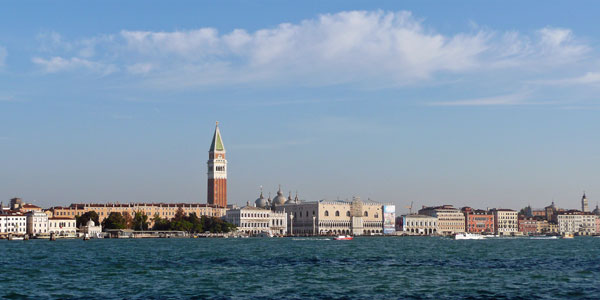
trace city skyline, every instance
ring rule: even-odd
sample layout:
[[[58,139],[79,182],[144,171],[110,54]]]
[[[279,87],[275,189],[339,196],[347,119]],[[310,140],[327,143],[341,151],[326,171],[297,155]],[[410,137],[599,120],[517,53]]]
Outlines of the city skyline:
[[[462,2],[468,11],[452,3],[334,2],[299,5],[290,2],[239,3],[235,13],[222,4],[201,4],[183,1],[174,6],[160,5],[140,9],[141,2],[89,2],[85,4],[69,3],[73,18],[64,18],[63,4],[16,3],[0,13],[0,138],[0,154],[5,158],[0,176],[0,196],[5,203],[14,196],[44,207],[86,202],[207,202],[206,155],[217,119],[227,145],[227,202],[242,205],[257,198],[261,185],[267,193],[276,191],[279,184],[306,200],[367,198],[396,204],[398,214],[413,201],[415,206],[443,204],[480,208],[495,207],[518,209],[528,205],[541,208],[554,201],[559,207],[578,208],[584,190],[592,208],[597,205],[600,162],[597,119],[600,106],[596,95],[600,86],[597,28],[593,24],[594,2],[540,6],[536,3],[502,2]],[[511,25],[500,19],[501,11],[511,11]],[[110,24],[100,21],[110,14]],[[167,13],[177,11],[177,19]]]

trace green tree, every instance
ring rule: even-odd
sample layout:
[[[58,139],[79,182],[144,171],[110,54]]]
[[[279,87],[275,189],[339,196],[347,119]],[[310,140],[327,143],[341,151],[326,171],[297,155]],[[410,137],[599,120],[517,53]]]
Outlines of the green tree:
[[[125,228],[127,229],[131,229],[133,226],[133,218],[130,213],[126,211],[122,214],[125,221]]]
[[[102,222],[102,226],[106,229],[127,229],[127,222],[126,220],[121,213],[117,212],[111,212],[107,218]]]
[[[98,214],[94,211],[89,211],[80,216],[76,216],[76,225],[79,229],[79,227],[87,225],[87,223],[90,219],[94,221],[96,225],[100,225]]]
[[[176,212],[174,217],[173,220],[178,221],[182,221],[185,217],[186,215],[182,207],[179,207]]]
[[[148,217],[145,213],[141,212],[136,212],[132,222],[132,228],[135,230],[148,230],[149,226]]]
[[[170,228],[170,224],[169,220],[161,218],[160,217],[158,214],[155,214],[152,220],[154,224],[153,225],[152,229],[155,230],[169,230]]]

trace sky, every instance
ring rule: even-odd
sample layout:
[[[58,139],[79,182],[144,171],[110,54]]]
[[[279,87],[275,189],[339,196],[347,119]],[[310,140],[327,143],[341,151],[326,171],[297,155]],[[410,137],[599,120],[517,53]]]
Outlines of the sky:
[[[94,202],[206,202],[206,163],[215,121],[219,121],[228,160],[228,202],[241,205],[257,198],[261,186],[274,195],[278,185],[305,200],[362,198],[397,204],[397,214],[407,211],[406,206],[449,204],[482,208],[544,207],[554,201],[559,207],[578,208],[584,190],[592,207],[600,201],[600,27],[596,21],[600,5],[595,1],[198,1],[4,1],[0,10],[0,199],[6,203],[14,196],[43,207]]]

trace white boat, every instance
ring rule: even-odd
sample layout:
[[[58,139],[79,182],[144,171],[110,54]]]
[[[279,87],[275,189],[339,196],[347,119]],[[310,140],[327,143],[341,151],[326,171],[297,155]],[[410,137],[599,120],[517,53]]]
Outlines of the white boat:
[[[572,239],[574,238],[574,234],[569,232],[566,232],[562,234],[561,238],[564,239]]]
[[[347,235],[349,236],[345,235],[339,235],[341,236],[334,237],[334,240],[352,240],[353,238],[354,237]]]
[[[459,240],[463,240],[480,239],[485,239],[485,236],[481,235],[482,234],[464,233],[456,233],[453,237],[454,239]]]

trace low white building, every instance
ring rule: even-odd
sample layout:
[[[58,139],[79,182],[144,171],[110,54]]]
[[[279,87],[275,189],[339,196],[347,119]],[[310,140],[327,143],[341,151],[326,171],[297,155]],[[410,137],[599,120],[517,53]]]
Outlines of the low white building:
[[[58,236],[76,236],[77,231],[76,224],[76,220],[73,218],[54,217],[48,219],[48,226],[49,234],[53,233]]]
[[[26,216],[21,213],[17,211],[7,210],[2,210],[0,213],[0,235],[7,235],[11,234],[16,235],[25,235],[27,227],[26,222],[27,224]]]
[[[410,215],[405,215],[401,217],[401,223],[398,225],[401,226],[402,233],[406,235],[436,235],[438,228],[438,221],[437,217],[425,215],[412,214]]]
[[[579,235],[593,235],[597,233],[596,225],[598,216],[592,213],[588,212],[584,212],[572,210],[571,211],[559,212],[557,216],[558,226],[559,233],[571,233]]]
[[[48,235],[49,233],[48,227],[49,225],[48,217],[46,213],[39,211],[31,211],[26,213],[27,225],[27,234],[32,235]]]
[[[262,233],[268,233],[274,235],[287,235],[287,214],[284,212],[275,212],[268,209],[261,208],[247,205],[241,208],[227,210],[225,220],[230,223],[236,225],[239,231],[250,235],[254,235]]]
[[[102,229],[101,225],[96,226],[95,222],[94,221],[90,219],[86,224],[86,225],[81,227],[81,233],[83,234],[87,234],[91,238],[97,238],[101,235],[102,231]]]

